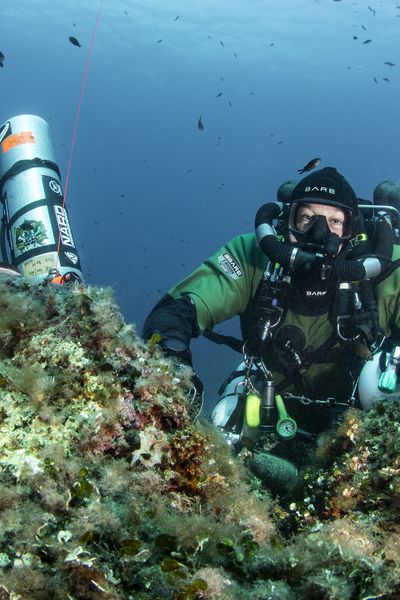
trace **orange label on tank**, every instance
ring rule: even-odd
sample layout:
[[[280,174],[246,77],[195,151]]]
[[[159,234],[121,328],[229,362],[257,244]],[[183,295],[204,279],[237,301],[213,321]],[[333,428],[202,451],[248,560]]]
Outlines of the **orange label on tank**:
[[[11,135],[4,140],[1,145],[3,153],[5,153],[14,147],[18,145],[29,143],[35,143],[35,139],[33,135],[32,131],[26,131]]]

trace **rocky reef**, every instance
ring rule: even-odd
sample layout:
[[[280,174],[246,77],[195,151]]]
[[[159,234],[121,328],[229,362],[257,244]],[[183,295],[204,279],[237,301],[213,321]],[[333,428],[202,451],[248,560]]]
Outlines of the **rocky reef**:
[[[187,399],[191,374],[190,369],[179,369],[159,352],[156,339],[145,344],[122,318],[111,290],[79,286],[30,285],[21,278],[3,276],[0,281],[0,600],[122,599],[225,600],[247,597],[257,600],[310,598],[331,599],[383,598],[388,600],[400,597],[399,547],[400,543],[400,411],[397,403],[381,400],[370,413],[348,410],[339,428],[323,437],[312,461],[301,475],[301,484],[290,498],[274,498],[232,453],[218,432],[200,420],[193,424]]]

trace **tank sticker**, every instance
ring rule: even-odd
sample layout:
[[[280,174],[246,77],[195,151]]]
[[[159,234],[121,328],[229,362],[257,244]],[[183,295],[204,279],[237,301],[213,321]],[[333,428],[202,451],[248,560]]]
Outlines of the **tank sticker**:
[[[11,134],[11,126],[10,122],[5,122],[0,130],[0,143],[3,141],[6,136]]]
[[[57,254],[54,252],[42,255],[41,255],[28,260],[22,264],[22,273],[27,279],[43,275],[49,273],[52,268],[57,264]]]
[[[70,252],[64,252],[65,256],[75,265],[77,264],[79,260],[78,256],[74,253]]]
[[[54,179],[50,178],[50,179],[49,183],[48,184],[51,191],[55,194],[59,196],[63,197],[63,193],[61,184],[57,181]],[[46,177],[45,180],[49,179],[49,178]]]
[[[4,139],[1,144],[3,153],[7,152],[16,146],[28,143],[37,143],[33,135],[32,131],[25,131],[27,132],[22,132],[11,135]]]
[[[65,209],[61,206],[54,206],[54,208],[58,225],[61,238],[61,243],[70,247],[75,248],[75,246],[72,235],[67,215]]]
[[[217,259],[220,266],[232,279],[237,279],[243,276],[243,272],[237,263],[230,254],[226,252],[225,254],[219,255]]]
[[[20,254],[44,245],[45,240],[48,239],[44,223],[40,221],[25,219],[22,223],[14,228],[15,243],[15,247],[18,253]]]

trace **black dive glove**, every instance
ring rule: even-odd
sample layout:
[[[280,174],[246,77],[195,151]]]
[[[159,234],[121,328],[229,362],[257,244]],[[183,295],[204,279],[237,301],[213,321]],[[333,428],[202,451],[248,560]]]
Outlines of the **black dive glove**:
[[[185,368],[190,367],[193,372],[191,379],[191,383],[192,385],[188,393],[188,412],[192,421],[195,422],[200,414],[203,406],[204,396],[204,386],[197,374],[193,369],[192,362],[192,355],[190,349],[185,345],[183,341],[175,338],[165,339],[160,342],[160,347],[167,356],[172,359],[177,368]]]

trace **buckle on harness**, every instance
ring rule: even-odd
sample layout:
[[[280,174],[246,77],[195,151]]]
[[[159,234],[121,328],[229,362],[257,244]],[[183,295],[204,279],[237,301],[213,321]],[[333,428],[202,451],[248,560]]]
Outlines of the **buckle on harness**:
[[[346,342],[350,341],[354,341],[360,338],[360,333],[354,334],[353,320],[350,315],[341,315],[337,317],[337,329],[336,327],[338,337],[342,340]],[[341,331],[346,327],[351,331],[353,332],[353,335],[347,336]]]
[[[366,233],[361,233],[357,235],[354,238],[350,239],[348,243],[351,248],[355,248],[358,244],[362,242],[366,242],[368,239],[368,237]]]

